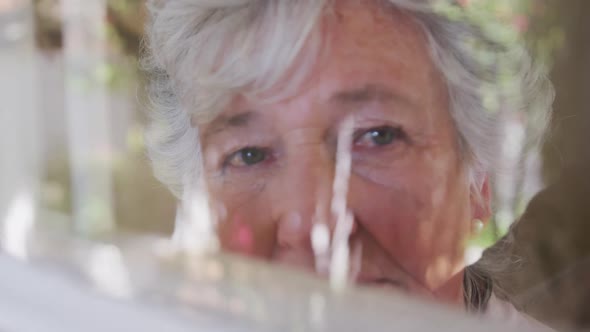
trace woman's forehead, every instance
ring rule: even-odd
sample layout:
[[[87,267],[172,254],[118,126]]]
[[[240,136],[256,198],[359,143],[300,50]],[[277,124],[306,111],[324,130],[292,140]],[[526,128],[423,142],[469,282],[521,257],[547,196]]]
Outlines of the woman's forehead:
[[[311,80],[315,82],[332,81],[337,87],[329,87],[325,97],[333,95],[333,90],[349,90],[367,86],[383,86],[392,88],[396,94],[411,93],[403,89],[412,81],[419,80],[425,82],[432,73],[434,66],[429,55],[427,43],[418,25],[406,15],[399,11],[388,10],[389,17],[376,19],[374,18],[385,15],[368,5],[358,8],[344,8],[340,9],[344,13],[336,22],[328,18],[324,27],[323,37],[325,41],[323,50],[320,54],[319,60],[311,74]]]
[[[338,28],[346,28],[348,27],[370,33],[380,32],[385,33],[392,27],[392,23],[400,29],[414,28],[415,24],[411,18],[407,13],[391,4],[380,1],[373,0],[363,1],[337,0],[332,2],[329,2],[322,17],[322,23],[329,26],[334,25]]]
[[[209,30],[203,37],[212,32],[214,39],[208,38],[214,51],[216,45],[223,45],[213,67],[205,60],[216,52],[208,50],[206,41],[191,57],[196,71],[192,74],[194,78],[184,83],[191,92],[185,103],[192,106],[195,123],[205,123],[228,107],[227,102],[237,95],[244,94],[250,100],[267,103],[293,98],[311,90],[321,99],[327,99],[333,94],[333,90],[342,90],[347,87],[333,86],[350,82],[357,87],[376,84],[397,84],[402,88],[419,75],[431,76],[433,70],[427,48],[427,42],[421,27],[409,14],[383,1],[372,1],[337,0],[318,3],[319,11],[316,15],[302,3],[298,7],[291,4],[292,16],[271,15],[277,8],[269,7],[249,20],[227,19],[233,28],[229,29]],[[220,103],[205,110],[191,96],[202,96],[204,91],[211,91],[219,95],[225,94]],[[391,77],[382,78],[384,72],[389,73]]]
[[[417,104],[418,100],[427,97],[429,88],[437,89],[444,85],[430,58],[426,41],[419,27],[410,17],[397,10],[380,8],[372,1],[367,1],[364,6],[358,1],[337,1],[334,8],[334,15],[327,14],[321,22],[322,49],[312,67],[307,69],[301,63],[305,52],[311,52],[304,47],[301,55],[296,59],[288,73],[272,88],[259,94],[252,94],[246,89],[237,95],[229,110],[235,110],[251,105],[262,104],[280,94],[281,87],[288,86],[298,71],[306,71],[306,77],[293,93],[286,95],[279,103],[289,103],[312,98],[315,102],[324,103],[365,99],[383,99],[387,97],[409,104]],[[383,17],[386,9],[390,16]]]

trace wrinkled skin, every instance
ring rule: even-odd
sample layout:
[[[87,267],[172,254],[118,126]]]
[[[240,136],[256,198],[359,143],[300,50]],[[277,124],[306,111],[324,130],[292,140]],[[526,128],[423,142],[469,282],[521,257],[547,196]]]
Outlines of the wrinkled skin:
[[[354,117],[352,160],[347,206],[354,217],[354,225],[349,244],[362,258],[356,281],[363,284],[396,287],[451,303],[462,303],[462,288],[464,243],[471,233],[473,219],[485,219],[487,209],[474,200],[474,190],[487,197],[485,187],[475,189],[469,184],[467,170],[460,153],[456,131],[448,109],[449,102],[445,83],[430,58],[425,38],[418,25],[403,13],[390,9],[378,8],[368,2],[337,1],[333,15],[326,15],[322,22],[322,32],[330,47],[318,61],[305,84],[290,98],[271,104],[239,96],[213,121],[199,127],[205,159],[205,173],[214,207],[221,207],[219,230],[222,246],[230,251],[314,270],[314,256],[310,241],[310,231],[315,220],[327,220],[333,229],[335,219],[329,214],[336,159],[337,139],[340,126],[347,117]]]

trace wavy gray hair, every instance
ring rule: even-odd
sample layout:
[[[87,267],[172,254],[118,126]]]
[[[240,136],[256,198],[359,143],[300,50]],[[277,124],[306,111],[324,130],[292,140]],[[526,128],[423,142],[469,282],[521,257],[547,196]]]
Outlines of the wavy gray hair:
[[[309,70],[321,47],[321,37],[316,28],[321,16],[334,0],[168,0],[151,3],[144,66],[151,75],[149,89],[152,124],[146,136],[148,149],[156,177],[168,186],[175,195],[180,196],[186,183],[199,178],[201,164],[198,135],[190,120],[206,121],[218,112],[238,92],[256,93],[273,87],[297,59],[301,66],[295,73],[290,85],[282,90],[288,92],[298,84]],[[488,23],[483,25],[471,19],[461,6],[442,0],[378,0],[385,6],[393,6],[413,17],[421,26],[428,40],[431,58],[446,79],[450,103],[449,108],[456,127],[463,156],[471,171],[473,186],[480,186],[484,174],[494,175],[503,121],[514,113],[524,114],[534,130],[529,132],[529,142],[536,142],[545,128],[554,95],[552,87],[543,68],[533,63],[522,44],[513,38],[502,39],[491,34]],[[482,289],[472,279],[465,287],[470,294]],[[485,303],[486,294],[474,294],[468,301],[479,308],[475,295]],[[482,281],[480,271],[467,272]]]

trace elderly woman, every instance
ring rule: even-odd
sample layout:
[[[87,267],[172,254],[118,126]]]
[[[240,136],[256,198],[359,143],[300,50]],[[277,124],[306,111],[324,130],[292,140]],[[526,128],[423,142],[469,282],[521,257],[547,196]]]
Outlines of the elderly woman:
[[[356,283],[378,287],[401,289],[480,312],[498,312],[510,307],[493,297],[493,276],[482,268],[464,266],[465,241],[490,217],[490,187],[502,121],[525,109],[542,120],[551,105],[552,89],[542,71],[535,67],[520,46],[490,37],[469,20],[460,6],[438,1],[394,0],[292,0],[166,0],[152,6],[148,35],[148,63],[152,76],[153,125],[147,140],[156,175],[181,198],[189,183],[207,189],[210,205],[219,217],[218,232],[222,248],[279,263],[284,263],[323,273],[327,271],[321,253],[326,251],[324,238],[343,239],[350,247],[350,270]]]

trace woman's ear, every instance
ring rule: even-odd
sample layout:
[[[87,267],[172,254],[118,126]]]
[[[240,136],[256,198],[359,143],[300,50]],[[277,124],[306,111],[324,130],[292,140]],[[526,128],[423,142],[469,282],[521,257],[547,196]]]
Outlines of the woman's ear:
[[[481,221],[485,224],[490,219],[491,215],[491,191],[489,178],[486,174],[483,179],[483,181],[478,181],[478,183],[472,186],[471,202],[472,206],[472,219]]]

